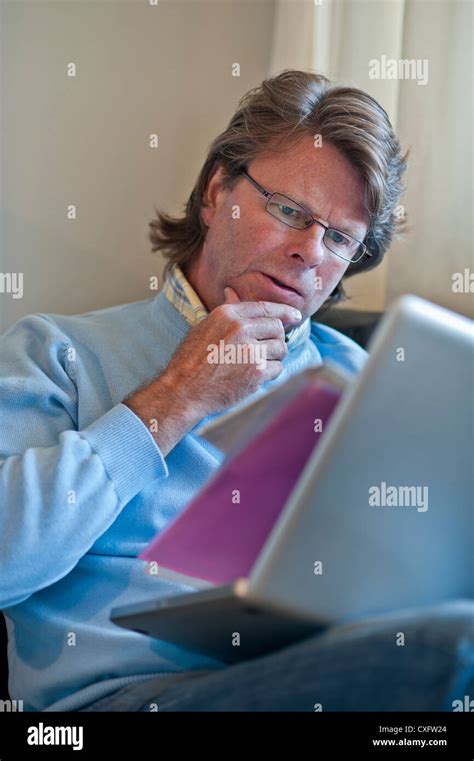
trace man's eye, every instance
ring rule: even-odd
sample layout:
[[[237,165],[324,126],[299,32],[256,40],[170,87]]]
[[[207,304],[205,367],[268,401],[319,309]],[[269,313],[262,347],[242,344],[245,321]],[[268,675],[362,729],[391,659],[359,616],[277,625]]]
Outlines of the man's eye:
[[[292,213],[297,214],[299,213],[298,210],[286,205],[278,205],[278,207],[281,213],[286,216],[291,216]]]
[[[335,243],[342,246],[350,244],[349,243],[349,239],[342,235],[342,234],[335,230],[328,230],[328,234],[331,240]]]

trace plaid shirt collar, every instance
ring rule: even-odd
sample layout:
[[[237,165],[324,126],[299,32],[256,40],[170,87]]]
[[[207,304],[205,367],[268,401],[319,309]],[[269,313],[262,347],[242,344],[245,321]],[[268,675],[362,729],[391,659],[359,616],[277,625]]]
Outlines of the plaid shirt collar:
[[[167,275],[163,289],[163,294],[191,326],[195,326],[208,315],[208,311],[178,265],[174,264]],[[288,332],[284,337],[289,349],[294,347],[305,341],[309,338],[311,328],[309,317],[305,321]]]

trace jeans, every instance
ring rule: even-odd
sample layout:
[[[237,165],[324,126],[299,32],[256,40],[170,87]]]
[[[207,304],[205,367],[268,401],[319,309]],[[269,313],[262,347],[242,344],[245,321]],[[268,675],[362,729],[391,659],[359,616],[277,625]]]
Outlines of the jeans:
[[[89,705],[80,711],[197,711],[296,711],[452,711],[474,699],[474,601],[463,600],[417,610],[408,610],[330,628],[271,653],[224,667],[216,671],[187,671],[148,680],[121,688],[114,694]]]

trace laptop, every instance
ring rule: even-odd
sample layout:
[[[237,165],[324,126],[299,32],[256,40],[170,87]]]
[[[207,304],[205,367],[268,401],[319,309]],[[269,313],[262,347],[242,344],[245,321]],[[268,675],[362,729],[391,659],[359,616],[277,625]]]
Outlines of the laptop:
[[[111,619],[115,624],[230,663],[268,653],[332,626],[393,612],[474,596],[473,537],[474,466],[473,461],[474,322],[411,294],[400,297],[385,314],[368,344],[369,357],[362,371],[348,383],[316,447],[310,455],[249,572],[216,585],[204,580],[188,592],[111,609]]]

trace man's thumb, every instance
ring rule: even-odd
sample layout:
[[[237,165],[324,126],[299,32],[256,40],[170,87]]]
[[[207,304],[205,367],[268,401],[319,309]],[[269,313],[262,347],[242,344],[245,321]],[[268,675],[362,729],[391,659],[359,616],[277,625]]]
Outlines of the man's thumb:
[[[228,286],[224,288],[225,303],[230,304],[240,303],[240,299],[238,295],[232,287]]]

